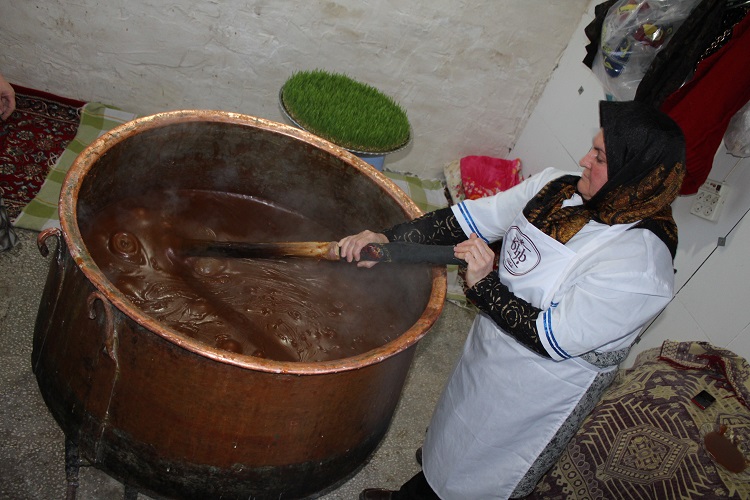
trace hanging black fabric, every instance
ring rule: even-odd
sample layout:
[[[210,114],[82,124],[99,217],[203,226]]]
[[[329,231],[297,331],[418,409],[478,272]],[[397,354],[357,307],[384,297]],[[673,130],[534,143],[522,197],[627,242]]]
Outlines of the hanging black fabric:
[[[691,76],[706,50],[724,31],[722,27],[727,5],[724,0],[705,0],[698,4],[675,34],[670,41],[655,57],[649,68],[638,86],[634,100],[649,103],[658,107],[674,92],[680,88]]]
[[[590,42],[586,47],[587,54],[583,60],[583,62],[587,67],[592,68],[593,66],[594,59],[599,49],[604,19],[611,6],[619,0],[609,0],[600,4],[595,7],[595,18],[590,24],[585,27],[584,31]]]

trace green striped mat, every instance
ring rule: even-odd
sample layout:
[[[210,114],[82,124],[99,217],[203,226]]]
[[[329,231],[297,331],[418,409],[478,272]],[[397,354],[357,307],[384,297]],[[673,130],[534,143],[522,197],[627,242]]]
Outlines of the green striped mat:
[[[76,136],[62,153],[47,176],[39,192],[23,209],[14,222],[15,227],[41,231],[51,227],[59,227],[58,204],[63,180],[74,160],[88,145],[101,135],[113,128],[135,118],[135,114],[108,107],[100,103],[87,103],[83,108],[81,120]]]

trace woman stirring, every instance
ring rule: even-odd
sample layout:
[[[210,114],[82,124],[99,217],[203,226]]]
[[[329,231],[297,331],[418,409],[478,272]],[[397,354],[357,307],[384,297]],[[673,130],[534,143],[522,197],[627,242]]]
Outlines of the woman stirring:
[[[466,261],[466,296],[479,310],[460,358],[437,405],[423,445],[423,470],[396,491],[365,489],[359,499],[469,499],[518,498],[529,494],[541,476],[550,468],[612,380],[642,328],[662,310],[673,297],[673,263],[677,242],[677,229],[669,207],[678,194],[684,174],[685,145],[681,129],[663,113],[637,102],[600,102],[600,129],[589,152],[581,160],[582,174],[547,169],[511,189],[488,198],[465,201],[378,233],[367,231],[341,239],[340,254],[350,262],[359,260],[361,250],[367,243],[397,241],[455,245],[455,256]],[[498,272],[492,272],[495,255],[487,244],[503,239]],[[374,263],[361,261],[357,265],[370,268]]]

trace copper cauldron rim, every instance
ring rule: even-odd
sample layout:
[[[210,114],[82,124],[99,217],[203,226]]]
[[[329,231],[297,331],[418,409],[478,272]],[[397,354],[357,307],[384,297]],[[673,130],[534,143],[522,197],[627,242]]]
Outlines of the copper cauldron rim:
[[[96,161],[115,144],[141,132],[166,126],[191,122],[215,122],[255,127],[297,139],[341,158],[378,186],[404,209],[410,218],[423,214],[413,201],[394,183],[383,174],[350,152],[309,132],[288,125],[257,117],[228,111],[198,109],[168,111],[138,118],[114,128],[92,142],[73,162],[63,182],[59,204],[59,213],[62,235],[74,260],[91,283],[119,309],[141,326],[180,347],[212,360],[258,371],[296,375],[309,375],[333,373],[353,370],[378,363],[411,347],[424,336],[441,314],[446,295],[446,268],[435,266],[432,271],[432,288],[427,306],[415,324],[397,338],[380,347],[356,356],[323,362],[282,362],[233,353],[207,345],[184,335],[162,324],[143,312],[106,278],[86,250],[77,222],[77,200],[83,179]]]

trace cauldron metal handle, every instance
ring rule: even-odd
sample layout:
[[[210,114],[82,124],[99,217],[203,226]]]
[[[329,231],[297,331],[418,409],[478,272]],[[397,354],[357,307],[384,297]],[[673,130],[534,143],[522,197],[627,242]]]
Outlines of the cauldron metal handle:
[[[61,232],[59,228],[53,227],[44,230],[40,232],[37,238],[37,246],[40,252],[43,257],[47,257],[49,254],[49,249],[45,241],[50,237],[54,236],[58,238],[58,242],[62,241],[61,240]],[[60,253],[60,246],[58,243],[58,256]]]
[[[105,349],[108,355],[117,366],[118,362],[117,355],[117,337],[114,326],[114,315],[111,304],[104,295],[97,291],[93,291],[87,298],[87,303],[89,310],[89,319],[96,319],[96,312],[94,308],[94,302],[98,299],[102,304],[105,314]]]

